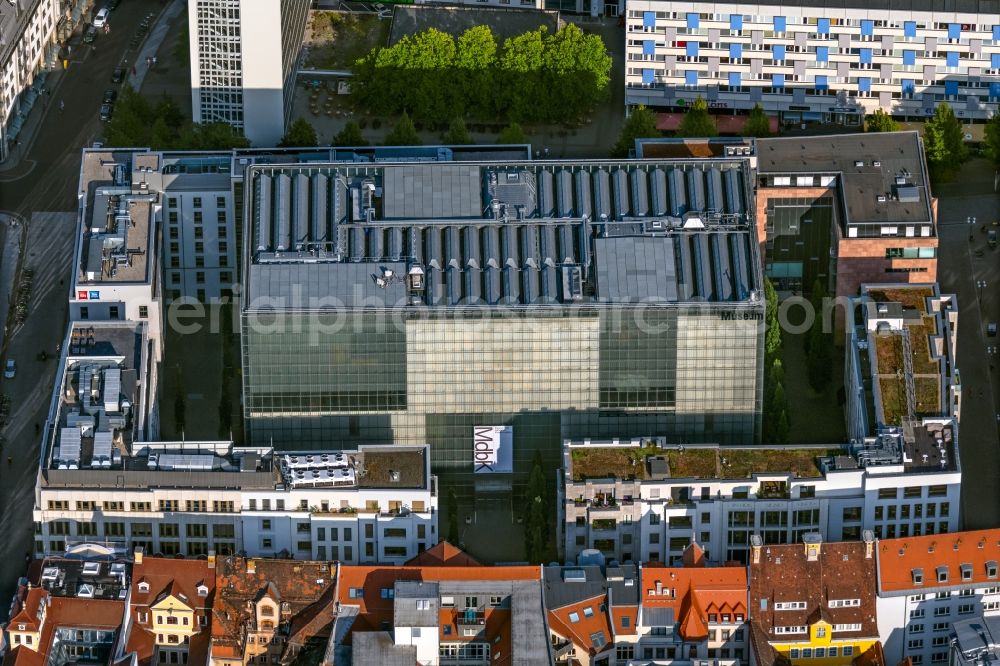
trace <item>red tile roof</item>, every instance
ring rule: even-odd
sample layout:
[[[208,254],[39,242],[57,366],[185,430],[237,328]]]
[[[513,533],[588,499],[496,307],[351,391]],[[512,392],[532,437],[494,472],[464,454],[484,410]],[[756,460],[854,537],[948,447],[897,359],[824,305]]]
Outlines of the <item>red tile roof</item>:
[[[406,566],[457,566],[478,567],[483,566],[476,559],[447,541],[442,541],[417,555],[406,563]]]
[[[48,592],[43,588],[33,588],[28,590],[22,603],[19,611],[11,618],[10,622],[11,628],[18,629],[18,624],[25,624],[25,631],[38,631],[39,627],[38,613],[39,607],[43,600],[48,596]]]
[[[641,604],[648,607],[663,607],[672,608],[680,624],[679,631],[684,640],[697,641],[707,638],[709,614],[722,615],[747,615],[748,582],[745,568],[732,566],[708,567],[697,566],[693,567],[643,567],[641,571]]]
[[[939,586],[949,587],[966,584],[972,586],[997,585],[1000,578],[989,577],[987,563],[1000,563],[1000,529],[992,529],[883,540],[877,541],[878,579],[879,592],[915,591],[933,589]],[[938,584],[937,579],[937,569],[942,566],[947,567],[948,581]],[[922,569],[924,581],[920,585],[913,583],[913,569]],[[962,580],[962,565],[971,565],[971,580]]]
[[[875,603],[875,557],[866,558],[866,544],[862,542],[821,543],[819,555],[812,562],[808,558],[805,544],[768,545],[760,549],[758,562],[753,561],[757,554],[751,553],[750,576],[750,605],[755,622],[773,642],[788,640],[787,636],[773,634],[774,626],[806,626],[822,617],[832,624],[860,624],[861,630],[837,633],[839,638],[857,638],[878,637]],[[828,602],[842,599],[859,599],[860,606],[831,608]],[[805,608],[775,610],[775,605],[784,602],[804,602]]]
[[[53,597],[43,590],[44,596],[50,599],[36,652],[23,646],[9,652],[4,659],[4,666],[41,666],[47,662],[56,628],[60,627],[83,628],[96,628],[116,631],[121,627],[125,609],[124,602],[113,600],[87,599],[75,597]]]
[[[603,594],[555,609],[549,609],[547,615],[549,622],[550,629],[561,636],[571,641],[580,649],[588,651],[591,655],[595,655],[614,645],[607,613],[602,611],[601,606],[606,603],[606,595]],[[595,647],[592,636],[598,633],[603,634],[603,645],[599,648]],[[591,609],[589,615],[584,612],[587,608]],[[569,616],[574,615],[576,622]]]

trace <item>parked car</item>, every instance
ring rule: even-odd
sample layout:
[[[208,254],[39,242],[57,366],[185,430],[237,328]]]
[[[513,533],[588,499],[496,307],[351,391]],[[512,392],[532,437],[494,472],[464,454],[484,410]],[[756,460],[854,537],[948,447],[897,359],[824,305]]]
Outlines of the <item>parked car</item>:
[[[998,232],[994,229],[990,229],[988,233],[988,244],[991,249],[996,247],[998,243]]]
[[[106,7],[102,7],[97,13],[94,19],[93,24],[95,28],[104,28],[107,24],[110,12],[110,10]]]
[[[112,104],[116,101],[117,95],[117,90],[113,88],[109,88],[104,91],[103,102],[105,104]]]
[[[118,84],[122,83],[125,77],[126,71],[125,67],[117,67],[114,71],[111,79],[111,83]]]
[[[89,44],[93,43],[97,36],[97,28],[93,25],[89,25],[85,31],[83,37],[83,42]]]
[[[4,372],[4,377],[8,379],[13,379],[16,374],[16,362],[12,359],[8,359],[6,362]]]
[[[998,326],[996,322],[992,322],[987,324],[987,335],[991,337],[997,337],[997,328]]]
[[[110,120],[113,114],[114,107],[113,104],[105,103],[100,108],[100,119],[105,122]]]

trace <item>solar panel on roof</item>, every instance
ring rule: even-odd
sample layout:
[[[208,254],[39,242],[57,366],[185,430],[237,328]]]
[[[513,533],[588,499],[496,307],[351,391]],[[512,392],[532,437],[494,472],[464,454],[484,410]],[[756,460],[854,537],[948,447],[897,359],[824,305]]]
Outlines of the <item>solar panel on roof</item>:
[[[60,446],[59,457],[61,461],[69,463],[79,463],[81,456],[81,431],[77,428],[62,428],[60,431]]]

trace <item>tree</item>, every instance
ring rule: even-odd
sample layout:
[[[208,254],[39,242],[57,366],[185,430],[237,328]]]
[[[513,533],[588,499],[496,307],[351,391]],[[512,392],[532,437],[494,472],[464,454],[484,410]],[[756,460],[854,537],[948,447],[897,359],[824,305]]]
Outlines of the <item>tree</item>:
[[[458,503],[454,488],[449,488],[447,498],[448,530],[448,541],[457,546],[460,542],[460,538],[458,515]]]
[[[810,339],[807,360],[807,373],[810,386],[818,393],[824,392],[831,381],[833,372],[829,335],[823,331],[822,322],[818,320],[814,323],[809,335]]]
[[[631,113],[625,121],[620,132],[618,140],[612,150],[612,157],[628,157],[635,144],[635,140],[641,138],[653,138],[661,136],[661,132],[656,128],[656,114],[642,104],[633,109]]]
[[[924,125],[924,137],[925,153],[931,174],[940,180],[950,178],[966,158],[968,151],[964,141],[961,123],[955,116],[950,106],[946,103],[942,103],[937,106],[933,118]]]
[[[536,454],[535,461],[529,477],[525,498],[525,513],[526,519],[524,524],[525,536],[525,547],[527,559],[535,564],[543,562],[548,551],[547,500],[545,478],[542,468],[540,456]]]
[[[445,135],[444,143],[451,145],[461,145],[474,143],[473,142],[462,117],[456,117],[451,122],[448,133]]]
[[[895,132],[900,130],[900,125],[890,115],[880,108],[866,119],[866,124],[865,128],[867,132]]]
[[[391,146],[422,145],[422,143],[408,114],[404,112],[394,128],[390,133],[386,135],[384,145]]]
[[[773,444],[784,444],[788,443],[790,425],[787,411],[783,409],[780,413],[777,420]]]
[[[317,146],[319,142],[316,130],[308,121],[303,118],[299,118],[292,122],[278,146],[285,147],[310,147]]]
[[[493,88],[495,76],[498,45],[495,36],[489,26],[479,25],[467,29],[458,39],[454,62],[455,72],[455,81],[465,92],[465,111],[481,117],[495,115],[495,92]]]
[[[770,279],[765,277],[764,283],[765,287],[766,313],[766,323],[765,350],[766,356],[772,358],[780,354],[782,342],[782,337],[778,313],[779,306],[777,293]]]
[[[332,145],[339,147],[368,146],[368,142],[362,135],[360,126],[353,120],[347,122],[341,130],[333,138]]]
[[[719,135],[713,118],[708,112],[707,104],[704,99],[699,96],[688,108],[676,133],[677,137],[713,137]]]
[[[743,135],[762,139],[771,135],[771,131],[770,120],[761,105],[757,102],[752,109],[745,124]]]
[[[823,323],[823,303],[826,293],[821,281],[818,278],[813,284],[811,294],[809,299],[814,318],[811,328],[819,327],[822,331]],[[809,355],[812,341],[812,335],[808,335],[803,338],[804,350]]]
[[[985,154],[994,162],[994,164],[1000,166],[1000,115],[995,115],[985,124],[983,146]]]
[[[500,144],[523,144],[529,142],[519,123],[512,122],[504,128],[498,137],[497,142]]]

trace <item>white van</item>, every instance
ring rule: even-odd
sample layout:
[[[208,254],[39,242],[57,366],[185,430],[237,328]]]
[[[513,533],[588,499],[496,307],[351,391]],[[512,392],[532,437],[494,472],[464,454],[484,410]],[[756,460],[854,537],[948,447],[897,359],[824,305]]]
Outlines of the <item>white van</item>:
[[[102,28],[106,26],[110,12],[110,10],[106,7],[102,7],[97,13],[94,19],[93,23],[94,27],[98,28]]]

